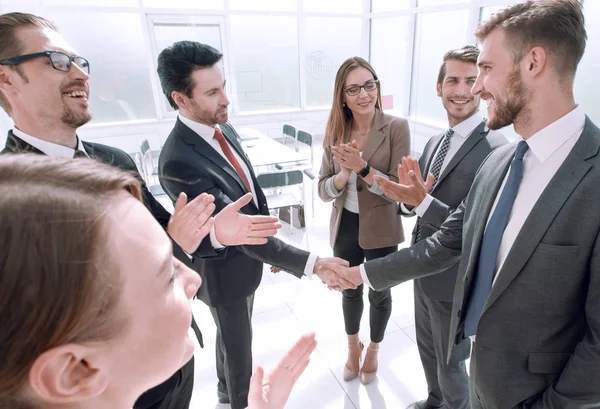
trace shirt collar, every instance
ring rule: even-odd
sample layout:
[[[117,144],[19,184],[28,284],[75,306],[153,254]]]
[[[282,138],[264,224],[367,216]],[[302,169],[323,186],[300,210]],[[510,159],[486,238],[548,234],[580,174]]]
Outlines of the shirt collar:
[[[214,127],[191,120],[184,116],[183,114],[179,113],[178,118],[183,124],[187,126],[193,131],[203,138],[204,140],[210,144],[214,136],[215,128],[218,128],[218,125],[215,125]]]
[[[566,142],[572,137],[583,129],[585,125],[585,114],[581,105],[577,107],[556,121],[531,136],[527,141],[530,150],[541,163],[543,163]]]
[[[453,127],[454,135],[457,135],[463,138],[467,138],[481,123],[483,121],[483,117],[479,111],[478,111],[470,117],[464,120],[460,123]]]
[[[13,134],[25,142],[36,148],[48,156],[68,158],[73,158],[75,153],[75,149],[37,138],[27,134],[15,127],[12,130]],[[87,154],[80,138],[77,137],[78,145],[77,149]]]

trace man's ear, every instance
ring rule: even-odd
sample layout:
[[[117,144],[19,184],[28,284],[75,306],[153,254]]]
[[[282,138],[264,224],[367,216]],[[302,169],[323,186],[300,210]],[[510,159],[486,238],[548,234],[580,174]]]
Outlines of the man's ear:
[[[178,91],[172,91],[171,96],[171,97],[176,104],[180,109],[183,108],[187,108],[189,98],[182,93]]]
[[[532,48],[527,55],[523,58],[523,62],[525,65],[525,73],[532,77],[536,77],[542,73],[546,67],[548,63],[548,55],[546,51],[543,47],[538,46]]]
[[[73,344],[69,344],[54,348],[45,352],[36,359],[29,373],[29,380],[30,386],[42,402],[47,402],[49,405],[82,402],[101,395],[107,389],[110,379],[109,371],[97,365],[91,349]]]
[[[14,91],[13,80],[10,67],[5,66],[0,64],[0,91],[5,95],[10,92]]]
[[[442,88],[440,83],[438,82],[436,82],[436,88],[437,96],[440,97],[442,96]]]

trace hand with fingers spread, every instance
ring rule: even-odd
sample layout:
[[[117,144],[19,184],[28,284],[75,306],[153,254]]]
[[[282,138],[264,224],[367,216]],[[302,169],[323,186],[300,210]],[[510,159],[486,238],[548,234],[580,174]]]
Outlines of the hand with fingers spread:
[[[334,160],[338,163],[344,168],[358,172],[364,168],[367,162],[360,156],[360,152],[357,148],[356,140],[350,143],[332,147],[333,155]]]
[[[418,161],[410,157],[404,157],[401,164],[398,165],[398,176],[399,182],[397,183],[380,176],[374,176],[374,179],[384,194],[390,199],[415,207],[421,204],[427,194],[431,189],[435,180],[432,174],[428,174],[427,181],[423,180]]]
[[[294,385],[309,364],[311,354],[314,350],[317,344],[314,332],[301,337],[295,344],[282,358],[274,368],[265,373],[262,367],[258,367],[255,373],[250,380],[250,386],[248,398],[248,409],[283,409]]]
[[[275,235],[281,226],[277,217],[271,216],[252,216],[243,214],[239,212],[244,206],[251,202],[252,198],[252,193],[247,194],[227,206],[215,216],[215,232],[217,241],[225,246],[244,245],[261,245],[267,243],[267,238]]]
[[[215,209],[214,198],[211,194],[203,193],[188,203],[186,194],[181,192],[178,197],[174,206],[174,211],[169,220],[167,230],[170,237],[185,251],[189,254],[194,253],[198,248],[201,242],[209,233],[213,225],[214,219],[211,217]]]
[[[331,289],[338,291],[349,289],[355,289],[357,286],[335,273],[334,268],[338,266],[343,267],[348,267],[349,263],[345,260],[335,257],[331,257],[329,258],[318,258],[315,264],[314,270],[314,274],[318,276],[324,284],[325,284]]]

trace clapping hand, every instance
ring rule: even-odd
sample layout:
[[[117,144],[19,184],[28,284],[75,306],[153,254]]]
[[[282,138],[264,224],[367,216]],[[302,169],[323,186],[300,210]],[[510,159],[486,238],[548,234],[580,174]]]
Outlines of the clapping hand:
[[[356,141],[353,141],[350,143],[332,147],[333,155],[334,160],[338,163],[344,168],[358,172],[365,167],[366,162],[360,155],[360,153],[356,146]]]
[[[382,192],[389,198],[397,202],[403,203],[415,207],[421,204],[423,200],[432,187],[435,179],[432,173],[428,175],[427,181],[424,182],[417,159],[409,157],[404,157],[401,164],[398,165],[398,183],[381,176],[374,176],[374,180],[379,186]]]
[[[258,367],[255,373],[251,378],[248,399],[248,409],[283,409],[294,385],[309,364],[311,354],[314,350],[316,346],[315,333],[310,333],[301,337],[295,344],[282,358],[274,368],[265,373],[262,367]]]
[[[169,220],[167,230],[170,237],[187,253],[191,254],[195,252],[206,235],[208,235],[213,225],[214,219],[211,217],[215,209],[214,200],[214,196],[206,193],[201,194],[188,203],[187,195],[181,191],[174,205],[174,211]]]
[[[217,241],[225,246],[240,245],[259,245],[266,244],[269,237],[274,236],[281,226],[277,217],[271,216],[251,216],[240,213],[240,210],[252,200],[252,193],[247,194],[227,206],[215,216],[215,232]]]

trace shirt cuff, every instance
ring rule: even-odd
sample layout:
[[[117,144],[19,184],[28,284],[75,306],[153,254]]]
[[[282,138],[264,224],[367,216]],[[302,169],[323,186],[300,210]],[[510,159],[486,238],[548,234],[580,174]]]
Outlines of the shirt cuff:
[[[415,207],[414,211],[421,219],[426,212],[433,201],[433,197],[429,194],[427,194],[419,206]]]
[[[219,250],[225,248],[225,246],[224,246],[217,240],[214,225],[213,226],[210,231],[209,236],[212,247],[216,250]]]
[[[403,204],[405,203],[400,203],[400,209],[402,213],[402,214],[407,216],[415,214],[415,210],[413,206],[413,208],[414,209],[410,210]]]
[[[364,284],[366,284],[369,288],[374,289],[371,284],[368,278],[364,264],[359,265],[361,276],[363,280]]]
[[[336,198],[342,195],[343,190],[339,192],[336,188],[334,183],[335,175],[334,175],[327,180],[325,184],[325,189],[327,194],[331,197]]]
[[[312,279],[314,273],[314,267],[316,262],[318,258],[318,254],[310,253],[304,269],[304,275],[306,276],[310,279]]]
[[[369,186],[367,183],[367,189],[372,193],[378,195],[383,195],[383,192],[375,181]],[[375,169],[375,175],[383,177],[389,180],[389,176]]]

